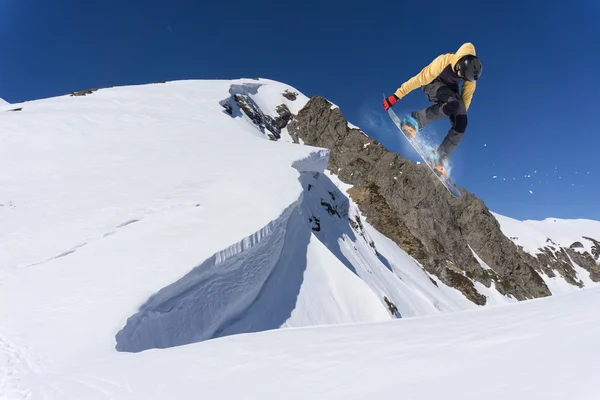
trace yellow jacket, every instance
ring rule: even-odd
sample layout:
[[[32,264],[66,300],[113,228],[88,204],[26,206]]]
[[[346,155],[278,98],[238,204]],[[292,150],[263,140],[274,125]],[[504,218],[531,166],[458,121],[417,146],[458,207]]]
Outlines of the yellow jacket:
[[[465,55],[476,55],[475,46],[471,43],[465,43],[458,49],[456,53],[451,53],[443,54],[434,59],[430,64],[421,70],[421,72],[404,83],[394,94],[400,99],[416,88],[424,86],[430,83],[441,74],[449,65],[454,70],[457,62]],[[467,81],[465,80],[462,87],[462,98],[466,108],[469,108],[476,85],[476,81]]]

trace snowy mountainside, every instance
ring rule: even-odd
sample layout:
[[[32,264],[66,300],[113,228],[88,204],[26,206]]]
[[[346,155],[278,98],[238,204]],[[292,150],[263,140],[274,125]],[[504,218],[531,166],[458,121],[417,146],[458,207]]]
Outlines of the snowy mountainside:
[[[191,393],[226,399],[381,399],[399,397],[408,399],[489,400],[573,399],[596,400],[598,395],[595,373],[599,364],[600,348],[596,343],[600,335],[600,319],[597,311],[600,304],[600,289],[592,289],[566,295],[471,311],[376,323],[337,325],[324,327],[276,330],[253,335],[238,335],[158,352],[145,352],[121,359],[119,363],[102,362],[85,366],[81,374],[116,399],[190,398]],[[82,385],[77,390],[92,390]],[[68,394],[76,399],[76,392]]]
[[[0,99],[0,106],[4,106],[10,104],[1,98]]]
[[[107,89],[18,104],[20,112],[3,114],[0,126],[0,184],[5,189],[0,200],[0,335],[8,345],[0,348],[2,369],[12,368],[12,353],[31,351],[22,357],[44,360],[35,368],[43,373],[61,373],[63,367],[109,359],[120,360],[115,349],[129,352],[187,344],[227,335],[283,327],[374,321],[475,308],[461,293],[429,275],[416,261],[372,228],[344,193],[335,177],[325,172],[329,150],[264,139],[268,136],[246,117],[233,118],[221,104],[240,90],[249,90],[260,109],[284,104],[294,113],[306,99],[289,100],[281,93],[294,88],[271,81],[238,80],[205,82],[191,81]],[[35,397],[47,392],[13,371],[13,378],[2,382],[11,397],[30,392]],[[21,390],[27,381],[33,386]]]
[[[553,218],[548,218],[542,221],[528,220],[521,221],[497,214],[494,214],[500,223],[505,234],[529,253],[534,255],[542,249],[550,244],[556,248],[561,247],[569,247],[575,243],[580,243],[582,246],[576,245],[577,248],[590,253],[595,252],[600,256],[600,249],[594,250],[596,246],[594,238],[600,238],[600,222],[591,220],[581,219],[575,219],[569,220]]]
[[[459,290],[472,302],[483,306],[497,299],[485,292],[490,289],[503,295],[497,298],[503,303],[507,298],[522,300],[549,296],[557,292],[552,284],[566,285],[571,291],[600,282],[600,265],[596,256],[588,252],[563,249],[558,253],[547,253],[542,256],[525,253],[520,246],[506,236],[498,220],[481,199],[462,188],[463,197],[458,201],[447,194],[427,167],[416,164],[389,150],[376,140],[349,126],[342,112],[323,96],[313,96],[289,123],[288,132],[295,142],[330,149],[328,169],[352,186],[347,192],[369,222],[419,262],[425,270],[446,284]]]
[[[226,398],[282,396],[277,382],[315,382],[313,386],[296,389],[289,398],[362,396],[355,386],[361,379],[342,368],[314,367],[320,354],[335,358],[332,365],[368,358],[362,373],[369,375],[370,392],[389,398],[391,385],[380,386],[383,370],[394,370],[405,357],[420,363],[448,361],[459,357],[451,344],[468,336],[479,307],[431,273],[392,240],[378,231],[348,193],[354,188],[327,170],[331,150],[294,144],[287,125],[310,100],[290,86],[273,81],[244,79],[233,81],[189,81],[85,91],[76,94],[12,105],[21,111],[0,114],[0,188],[0,263],[0,399],[186,398],[199,392]],[[502,342],[512,344],[522,336],[506,338],[501,327],[508,321],[518,330],[520,318],[511,309],[488,315],[479,344],[506,355]],[[492,304],[507,304],[516,300],[478,282],[475,289]],[[580,316],[593,336],[596,329],[587,305],[568,317],[574,326]],[[540,351],[569,330],[543,319],[553,336],[532,351]],[[427,351],[432,340],[447,351],[434,360]],[[561,303],[552,302],[529,310],[548,313]],[[352,392],[332,394],[331,383],[354,388]],[[429,318],[405,318],[464,310],[470,312]],[[310,325],[350,324],[348,327],[305,329]],[[237,335],[281,328],[282,334]],[[523,338],[537,336],[532,324],[523,329]],[[571,297],[565,304],[581,299],[595,304],[595,296]],[[474,249],[469,250],[482,268],[490,269]],[[295,364],[301,369],[297,377],[283,370]],[[434,385],[414,386],[414,396]],[[578,342],[578,350],[590,345],[588,336]],[[242,375],[240,385],[230,383]],[[454,315],[463,315],[452,325]]]
[[[516,244],[540,263],[540,274],[553,294],[567,293],[582,287],[589,287],[600,286],[600,222],[586,219],[573,219],[569,220],[553,218],[548,218],[542,221],[527,220],[521,221],[494,213],[493,214],[499,222],[503,233]]]

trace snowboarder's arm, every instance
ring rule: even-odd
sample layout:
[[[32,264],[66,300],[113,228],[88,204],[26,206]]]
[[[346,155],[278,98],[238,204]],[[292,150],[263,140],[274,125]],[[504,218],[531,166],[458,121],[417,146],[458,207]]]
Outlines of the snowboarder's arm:
[[[463,83],[462,90],[462,99],[465,106],[468,111],[476,86],[476,82],[475,81],[469,82],[471,81],[466,81]]]
[[[441,74],[444,69],[452,61],[453,54],[443,54],[434,59],[430,64],[421,70],[421,72],[404,83],[402,85],[394,94],[400,99],[416,88],[426,85],[432,82],[437,76]]]

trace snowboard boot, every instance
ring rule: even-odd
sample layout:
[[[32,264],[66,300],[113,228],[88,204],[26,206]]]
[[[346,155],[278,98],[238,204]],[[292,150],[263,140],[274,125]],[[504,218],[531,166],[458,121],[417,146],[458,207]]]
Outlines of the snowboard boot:
[[[446,176],[447,174],[446,170],[444,166],[445,160],[442,159],[437,151],[438,150],[433,150],[430,155],[429,161],[433,166],[437,174],[442,174],[440,175]]]
[[[402,131],[409,135],[411,140],[415,139],[419,131],[419,127],[418,122],[411,116],[413,115],[407,115],[401,122],[401,127]]]

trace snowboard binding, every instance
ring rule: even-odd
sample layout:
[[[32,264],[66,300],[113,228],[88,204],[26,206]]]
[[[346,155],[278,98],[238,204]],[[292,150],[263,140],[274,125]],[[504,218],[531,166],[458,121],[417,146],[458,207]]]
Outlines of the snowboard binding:
[[[411,140],[415,139],[417,135],[419,130],[418,125],[418,123],[412,116],[408,115],[401,121],[401,129],[410,136]]]

